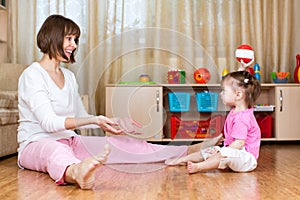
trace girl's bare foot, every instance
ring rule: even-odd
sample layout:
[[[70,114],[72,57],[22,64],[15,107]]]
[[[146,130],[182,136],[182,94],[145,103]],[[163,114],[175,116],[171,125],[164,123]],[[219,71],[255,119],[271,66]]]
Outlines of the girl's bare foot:
[[[201,170],[199,167],[198,163],[194,163],[190,161],[188,161],[187,164],[187,169],[189,174],[200,172]]]
[[[81,189],[91,189],[94,187],[95,181],[95,170],[104,163],[107,159],[110,152],[110,145],[106,144],[103,152],[95,156],[84,159],[84,160],[77,164],[70,165],[67,169],[65,175],[65,181],[69,183],[73,183],[78,184]]]

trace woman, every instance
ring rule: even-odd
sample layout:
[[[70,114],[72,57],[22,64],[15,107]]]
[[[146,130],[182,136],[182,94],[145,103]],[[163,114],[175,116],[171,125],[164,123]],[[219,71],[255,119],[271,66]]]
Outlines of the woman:
[[[199,151],[201,145],[188,146],[171,146],[150,144],[144,141],[124,136],[104,137],[79,136],[73,130],[78,127],[95,128],[101,128],[105,131],[110,132],[116,135],[123,135],[125,130],[134,130],[134,124],[125,120],[120,123],[101,115],[97,116],[88,115],[85,110],[78,92],[78,86],[74,74],[69,70],[60,66],[60,62],[71,63],[75,62],[74,56],[79,42],[80,30],[76,23],[69,19],[59,15],[52,15],[47,18],[37,35],[37,44],[43,55],[40,61],[32,63],[20,76],[18,89],[19,101],[20,124],[18,130],[18,140],[19,144],[18,155],[18,164],[22,168],[48,173],[53,180],[59,185],[70,183],[78,184],[81,189],[90,189],[94,186],[95,180],[94,174],[95,170],[105,162],[108,164],[113,163],[138,163],[157,162],[176,157],[179,157],[195,151]],[[121,129],[119,124],[125,124]]]

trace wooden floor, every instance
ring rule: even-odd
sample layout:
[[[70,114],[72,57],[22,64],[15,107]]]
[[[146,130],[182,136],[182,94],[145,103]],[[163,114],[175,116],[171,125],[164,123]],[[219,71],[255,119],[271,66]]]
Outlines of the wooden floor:
[[[6,158],[0,160],[0,200],[19,199],[23,200],[48,199],[56,200],[63,199],[120,199],[141,200],[178,199],[182,200],[187,199],[220,199],[224,200],[231,199],[249,199],[253,200],[260,199],[278,199],[289,200],[300,199],[300,143],[286,144],[263,144],[261,148],[261,154],[258,167],[255,171],[248,173],[236,173],[228,171],[222,171],[216,170],[209,172],[188,175],[184,166],[170,167],[165,167],[161,164],[133,165],[118,165],[101,167],[98,171],[98,179],[96,187],[92,190],[87,191],[79,189],[75,185],[60,186],[56,186],[47,174],[19,169],[16,164],[16,156]]]

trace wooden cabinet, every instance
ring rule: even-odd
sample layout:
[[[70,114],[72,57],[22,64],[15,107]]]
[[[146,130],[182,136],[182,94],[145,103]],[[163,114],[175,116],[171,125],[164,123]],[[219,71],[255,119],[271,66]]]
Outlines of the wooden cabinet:
[[[7,10],[4,6],[0,5],[0,28],[1,26],[0,33],[0,63],[8,62],[7,61]]]
[[[300,88],[297,84],[297,86],[280,86],[276,87],[276,111],[275,118],[276,128],[275,132],[276,134],[276,138],[279,140],[300,140],[300,105],[299,107],[300,99]]]
[[[142,136],[136,135],[138,137],[150,140],[161,140],[163,135],[163,123],[164,109],[162,105],[162,87],[144,87],[128,86],[126,85],[122,87],[106,87],[106,116],[111,117],[129,117],[134,120],[138,122],[143,126],[140,131],[144,133]]]
[[[174,127],[170,120],[181,119],[178,127],[182,128],[186,122],[191,128],[191,134],[194,130],[195,124],[200,124],[207,125],[208,120],[210,123],[209,127],[214,126],[214,131],[219,131],[219,124],[223,125],[226,115],[230,108],[224,106],[220,99],[218,98],[217,109],[211,112],[203,111],[199,110],[197,102],[196,94],[202,92],[210,92],[219,94],[221,89],[219,84],[210,84],[206,85],[198,84],[177,84],[145,85],[119,85],[108,85],[106,88],[106,115],[109,117],[130,117],[143,125],[143,129],[141,130],[144,134],[143,139],[159,141],[170,141],[177,140],[181,141],[198,140],[203,140],[207,137],[191,137],[175,137],[172,133]],[[256,103],[259,105],[255,110],[255,115],[260,125],[265,138],[261,140],[277,141],[288,140],[300,140],[300,128],[298,127],[300,110],[298,106],[300,99],[300,84],[262,84],[262,92]],[[188,110],[181,112],[175,112],[171,111],[169,101],[169,93],[187,93],[190,97]],[[212,125],[212,121],[217,124]],[[204,128],[204,134],[206,129]]]

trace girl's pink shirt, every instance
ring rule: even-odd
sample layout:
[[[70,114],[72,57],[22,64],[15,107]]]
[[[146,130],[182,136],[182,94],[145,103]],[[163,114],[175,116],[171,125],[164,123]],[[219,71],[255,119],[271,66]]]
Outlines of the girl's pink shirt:
[[[227,116],[224,126],[224,138],[225,136],[224,145],[226,146],[230,145],[236,139],[245,140],[245,150],[250,153],[253,154],[256,159],[258,159],[260,146],[261,132],[255,117],[253,108],[249,108],[249,109],[235,113],[234,113],[232,108]]]

